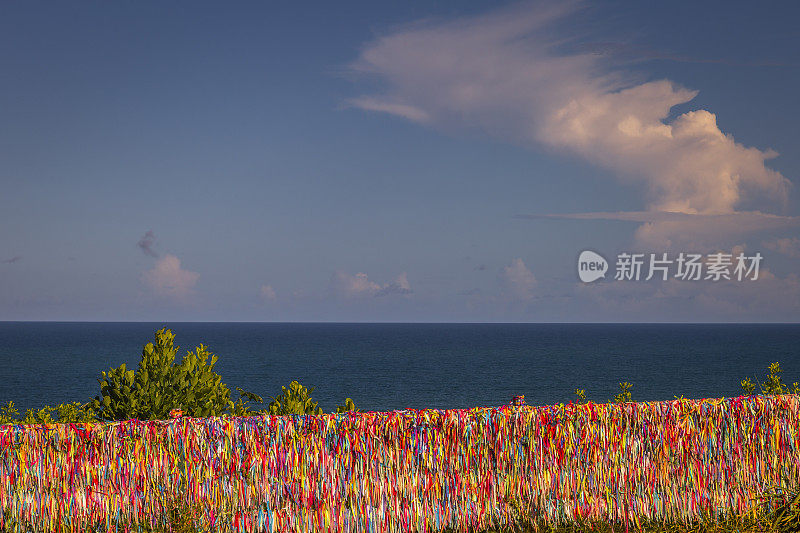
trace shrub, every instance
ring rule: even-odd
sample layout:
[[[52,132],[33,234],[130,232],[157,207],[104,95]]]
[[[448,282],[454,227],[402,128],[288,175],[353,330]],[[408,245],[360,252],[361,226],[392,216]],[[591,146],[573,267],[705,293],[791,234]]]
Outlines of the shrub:
[[[91,408],[97,412],[100,418],[109,420],[140,419],[166,419],[172,409],[180,409],[186,416],[199,417],[218,416],[232,412],[235,408],[229,389],[221,380],[221,376],[213,370],[217,358],[202,344],[184,357],[179,364],[174,361],[179,348],[173,344],[175,335],[168,328],[156,331],[154,342],[145,345],[137,371],[128,370],[124,364],[103,373],[100,380],[100,393],[91,403]]]
[[[582,404],[588,402],[585,389],[576,388],[575,392],[576,398],[576,403]]]
[[[619,384],[620,392],[614,397],[613,402],[616,403],[628,403],[632,402],[632,395],[630,390],[633,386],[632,383],[624,382]]]
[[[336,407],[336,413],[355,412],[361,412],[355,405],[352,399],[348,397],[345,400],[344,404]]]
[[[762,394],[767,395],[794,394],[800,394],[800,384],[796,381],[790,386],[783,383],[781,376],[782,371],[779,362],[774,362],[768,366],[769,373],[763,383],[757,382]],[[744,393],[748,395],[754,394],[756,389],[756,385],[749,377],[741,380],[740,385]]]
[[[261,397],[237,387],[239,398],[235,403],[231,398],[231,392],[213,368],[218,359],[202,344],[193,351],[189,351],[178,364],[175,360],[180,347],[174,345],[175,336],[170,329],[157,330],[152,341],[144,346],[137,370],[128,369],[125,364],[101,373],[99,395],[85,405],[75,402],[28,410],[23,418],[12,402],[0,408],[0,424],[20,423],[27,424],[50,423],[83,423],[101,420],[152,419],[167,419],[173,410],[190,417],[207,417],[227,415],[248,416],[266,413],[276,415],[299,414],[322,414],[322,409],[311,398],[312,389],[308,389],[296,381],[292,381],[265,409],[253,409],[252,404],[264,404]],[[346,398],[344,404],[337,406],[336,413],[358,411],[352,399]]]
[[[307,389],[297,381],[292,381],[288,387],[282,387],[282,393],[273,399],[264,412],[271,415],[299,415],[312,414],[314,415],[323,414],[323,410],[318,405],[318,403],[313,401],[311,397],[314,388]],[[355,412],[360,412],[351,398],[346,398],[343,404],[336,407],[336,413]]]
[[[89,404],[81,404],[77,402],[59,404],[55,407],[46,406],[38,410],[29,409],[21,423],[26,424],[61,423],[81,423],[96,422],[97,418],[96,414]]]
[[[239,393],[240,397],[234,405],[232,413],[235,416],[251,416],[263,413],[263,410],[252,410],[250,407],[250,401],[259,404],[263,404],[263,398],[255,394],[245,391],[238,387],[236,387],[237,392]]]
[[[16,423],[27,424],[72,423],[84,423],[97,421],[97,417],[88,404],[80,404],[79,402],[63,403],[53,407],[48,405],[40,409],[28,409],[24,417],[20,418],[20,413],[14,406],[13,402],[9,401],[8,404],[0,409],[0,424],[12,424]]]
[[[0,408],[0,424],[12,424],[16,422],[18,418],[19,412],[14,406],[13,401],[9,401],[6,405]]]
[[[752,381],[749,377],[741,380],[740,385],[743,391],[746,395],[750,395],[754,394],[756,385]]]
[[[317,403],[312,401],[311,394],[315,388],[308,389],[296,381],[292,381],[288,387],[282,387],[282,393],[273,399],[269,405],[267,410],[269,414],[276,415],[283,415],[294,414],[298,415],[311,414],[322,414],[322,410]]]

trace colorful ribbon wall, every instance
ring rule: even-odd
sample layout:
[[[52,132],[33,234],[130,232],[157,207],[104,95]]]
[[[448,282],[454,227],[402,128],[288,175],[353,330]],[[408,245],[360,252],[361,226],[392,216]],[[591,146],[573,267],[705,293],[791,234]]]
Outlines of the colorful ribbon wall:
[[[216,531],[267,531],[394,532],[479,528],[527,517],[552,523],[583,519],[635,521],[645,518],[687,521],[707,513],[747,512],[768,489],[796,487],[800,476],[800,396],[784,396],[621,404],[559,405],[305,416],[192,419],[76,425],[0,426],[0,526],[19,531],[124,530],[132,524],[147,524],[158,530],[168,530],[165,512],[178,500],[197,510],[197,523]]]

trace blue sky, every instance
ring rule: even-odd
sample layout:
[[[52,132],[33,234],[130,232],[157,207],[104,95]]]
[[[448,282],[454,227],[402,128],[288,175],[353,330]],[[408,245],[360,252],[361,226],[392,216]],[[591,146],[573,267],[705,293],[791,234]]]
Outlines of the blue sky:
[[[0,10],[0,320],[445,321],[797,321],[800,317],[800,220],[798,140],[800,61],[796,5],[719,2],[451,3],[90,3],[67,5],[13,2]],[[759,280],[722,282],[577,280],[576,258],[585,249],[598,251],[613,264],[618,252],[763,254]]]

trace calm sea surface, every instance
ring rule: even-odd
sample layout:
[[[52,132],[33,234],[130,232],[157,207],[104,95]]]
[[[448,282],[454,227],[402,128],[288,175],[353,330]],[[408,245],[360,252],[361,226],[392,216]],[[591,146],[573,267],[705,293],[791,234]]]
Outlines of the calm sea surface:
[[[14,401],[20,410],[74,400],[84,402],[98,393],[98,372],[123,363],[136,367],[144,344],[151,340],[155,330],[166,325],[174,331],[182,353],[202,342],[220,357],[216,368],[232,391],[236,385],[265,397],[274,396],[294,378],[307,386],[316,386],[313,396],[327,412],[348,395],[364,410],[389,410],[409,407],[454,408],[501,405],[521,393],[531,405],[571,401],[576,387],[585,388],[590,399],[605,402],[615,394],[619,381],[633,382],[634,400],[659,400],[681,395],[691,398],[739,395],[739,381],[746,376],[762,378],[770,361],[781,361],[786,381],[800,381],[800,325],[709,325],[397,324],[234,323],[0,323],[0,402]]]

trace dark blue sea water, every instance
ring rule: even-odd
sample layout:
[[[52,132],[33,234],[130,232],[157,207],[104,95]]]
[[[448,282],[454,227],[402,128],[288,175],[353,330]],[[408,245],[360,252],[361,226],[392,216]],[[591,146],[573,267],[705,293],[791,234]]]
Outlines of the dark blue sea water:
[[[316,388],[313,396],[327,412],[348,395],[364,410],[389,410],[409,407],[456,408],[505,404],[516,394],[524,394],[529,404],[545,404],[571,401],[576,387],[584,388],[593,401],[606,401],[615,394],[620,381],[632,382],[634,400],[659,400],[681,395],[691,398],[739,395],[739,382],[744,376],[763,377],[769,363],[780,360],[786,381],[800,381],[800,325],[439,324],[223,323],[0,323],[0,402],[14,401],[20,410],[68,401],[86,401],[98,393],[98,372],[123,363],[135,368],[144,345],[159,327],[170,326],[183,353],[202,342],[220,357],[216,367],[232,390],[236,385],[265,397],[277,395],[281,387],[294,379]]]

